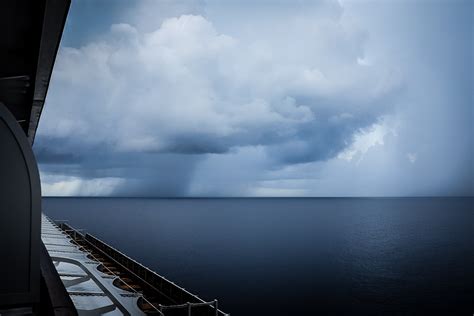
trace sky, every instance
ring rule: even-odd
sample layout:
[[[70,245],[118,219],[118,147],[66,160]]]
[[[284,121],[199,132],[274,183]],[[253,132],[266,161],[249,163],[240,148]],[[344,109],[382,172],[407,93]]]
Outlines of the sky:
[[[473,82],[474,2],[457,0],[377,1],[269,1],[74,0],[71,6],[34,145],[44,196],[231,197],[392,196],[447,196],[474,195]]]

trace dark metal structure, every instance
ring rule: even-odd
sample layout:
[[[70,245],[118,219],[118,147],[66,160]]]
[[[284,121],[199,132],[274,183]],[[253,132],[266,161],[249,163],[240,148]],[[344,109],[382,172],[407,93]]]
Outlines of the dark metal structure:
[[[41,209],[41,199],[39,175],[33,153],[24,134],[12,114],[0,103],[0,142],[1,146],[0,165],[0,204],[1,208],[0,219],[0,247],[1,251],[0,270],[0,305],[13,305],[34,303],[39,301],[40,268],[39,263],[40,229],[39,225]]]
[[[30,144],[33,143],[38,123],[44,103],[56,55],[62,34],[70,4],[70,0],[1,0],[0,5],[0,100],[11,112],[29,140]]]
[[[0,314],[43,314],[55,314],[55,306],[71,307],[71,300],[59,301],[62,283],[58,283],[59,277],[55,278],[54,270],[48,269],[48,255],[41,243],[40,235],[41,207],[41,190],[37,165],[31,149],[45,98],[70,3],[70,0],[2,0],[0,4]],[[45,292],[51,294],[44,297]]]
[[[44,103],[54,63],[71,0],[0,0],[0,316],[15,315],[99,315],[110,313],[124,315],[152,315],[227,316],[219,309],[217,299],[207,302],[133,260],[107,244],[88,234],[82,234],[66,224],[57,225],[41,214],[41,189],[38,170],[32,149],[37,127]]]

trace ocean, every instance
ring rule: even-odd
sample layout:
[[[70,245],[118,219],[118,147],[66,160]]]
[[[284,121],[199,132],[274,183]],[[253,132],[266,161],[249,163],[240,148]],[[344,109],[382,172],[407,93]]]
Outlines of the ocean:
[[[43,211],[52,219],[67,220],[74,228],[82,228],[155,271],[206,300],[217,298],[221,309],[233,316],[274,315],[416,315],[421,314],[474,315],[474,198],[360,198],[162,199],[126,198],[43,198]]]

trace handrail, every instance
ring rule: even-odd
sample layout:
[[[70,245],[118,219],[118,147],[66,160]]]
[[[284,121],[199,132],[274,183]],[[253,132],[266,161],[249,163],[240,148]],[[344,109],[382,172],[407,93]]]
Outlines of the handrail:
[[[104,265],[102,266],[110,273],[114,276],[120,279],[121,282],[133,292],[137,294],[157,312],[158,312],[160,316],[165,316],[161,310],[160,310],[154,305],[145,298],[142,294],[138,292],[132,287],[123,280],[111,270]],[[67,230],[67,231],[62,228],[63,227],[58,226],[54,223],[52,224],[56,226],[62,230],[63,230],[67,232],[68,236],[69,235],[68,231],[74,232],[74,237],[70,239],[80,248],[85,248],[76,242],[75,238],[77,238],[78,233],[80,237],[85,240],[84,236],[75,229],[70,226],[66,224],[70,229]],[[100,262],[91,252],[88,252],[91,257],[94,258],[95,261]],[[60,224],[63,225],[64,223]]]
[[[199,302],[187,302],[183,304],[166,305],[158,304],[158,307],[153,304],[140,293],[138,292],[112,271],[105,265],[102,266],[111,274],[119,278],[122,283],[134,293],[140,294],[140,297],[154,309],[161,316],[166,316],[163,312],[164,310],[188,308],[188,316],[192,316],[192,308],[197,307],[208,306],[214,309],[215,316],[230,316],[230,314],[222,312],[218,308],[218,300],[205,301],[169,280],[146,267],[97,238],[89,234],[85,234],[78,232],[80,231],[84,232],[84,229],[76,229],[72,227],[65,220],[60,222],[58,227],[54,222],[53,224],[72,237],[71,240],[78,246],[84,250],[84,247],[77,243],[76,239],[80,239],[104,252],[105,255],[111,257],[107,250],[113,254],[117,254],[124,257],[124,259],[131,261],[132,264],[140,268],[145,270],[145,277],[147,271],[152,275],[157,277],[166,282],[168,286],[176,288],[183,292],[191,298],[196,300]],[[119,262],[117,262],[119,265],[128,270],[143,281],[153,287],[155,286],[151,285],[139,275],[141,271],[135,271],[136,267],[124,266]],[[91,252],[87,251],[90,256],[96,261],[101,262]],[[113,257],[110,258],[115,261],[120,259]],[[163,296],[168,296],[160,291],[159,291]],[[168,298],[172,301],[174,299]]]
[[[175,288],[185,293],[187,297],[193,299],[199,302],[191,302],[191,304],[197,304],[201,306],[212,305],[214,301],[208,302],[206,302],[194,294],[179,286],[173,282],[167,279],[163,276],[158,274],[152,270],[146,267],[117,250],[99,239],[89,234],[85,234],[85,240],[90,242],[96,247],[105,252],[105,254],[115,261],[119,260],[118,264],[130,271],[143,281],[149,284],[147,280],[143,279],[146,275],[147,271],[151,275],[155,276],[166,283],[170,288]],[[124,266],[120,259],[116,257],[117,255],[122,256],[126,260],[127,260],[138,267],[128,265]],[[231,314],[227,314],[217,309],[216,315],[228,316]],[[168,296],[163,293],[163,287],[158,291],[165,296]],[[161,305],[164,306],[179,306],[177,305]],[[137,268],[143,271],[136,271]],[[139,274],[145,275],[143,277]],[[152,284],[151,286],[155,288]]]
[[[218,301],[216,298],[215,300],[207,302],[198,303],[194,303],[188,302],[184,304],[170,305],[163,305],[159,304],[159,310],[161,311],[165,309],[172,309],[187,308],[188,310],[188,316],[191,316],[192,311],[192,307],[209,306],[210,306],[214,307],[215,311],[215,316],[219,315],[218,305]],[[230,314],[229,314],[225,314],[223,315],[230,316]]]

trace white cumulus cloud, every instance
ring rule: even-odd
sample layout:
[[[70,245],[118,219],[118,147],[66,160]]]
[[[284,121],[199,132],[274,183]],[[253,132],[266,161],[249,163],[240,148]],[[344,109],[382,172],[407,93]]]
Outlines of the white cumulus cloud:
[[[47,103],[37,138],[38,158],[41,163],[44,156],[59,165],[53,156],[67,152],[75,154],[75,166],[62,165],[57,169],[53,163],[42,169],[52,174],[64,174],[73,170],[76,177],[80,177],[79,167],[83,169],[89,180],[79,183],[76,178],[47,183],[46,192],[93,192],[81,188],[85,185],[95,186],[110,178],[126,179],[115,186],[125,187],[128,179],[135,184],[140,181],[135,174],[138,161],[147,161],[146,166],[160,167],[151,162],[156,155],[201,155],[204,160],[254,146],[266,157],[261,169],[294,164],[326,160],[339,156],[348,159],[374,145],[383,142],[382,127],[376,125],[380,117],[390,112],[393,105],[391,96],[400,86],[401,72],[390,65],[366,62],[364,51],[367,33],[344,20],[341,5],[330,1],[307,8],[281,3],[293,10],[287,11],[268,7],[265,19],[238,10],[228,19],[239,19],[242,28],[235,28],[232,20],[226,23],[219,19],[220,6],[216,4],[199,13],[160,17],[158,26],[152,20],[137,24],[137,17],[112,25],[108,33],[80,47],[62,47],[58,55]],[[284,188],[262,187],[259,192],[287,192]],[[205,183],[196,181],[203,187],[195,192],[211,192]],[[140,5],[134,13],[148,17]],[[360,134],[372,126],[375,130],[364,136]],[[193,159],[193,166],[201,163],[199,159]],[[48,148],[54,148],[55,153],[48,153]],[[200,11],[197,4],[192,11]]]

